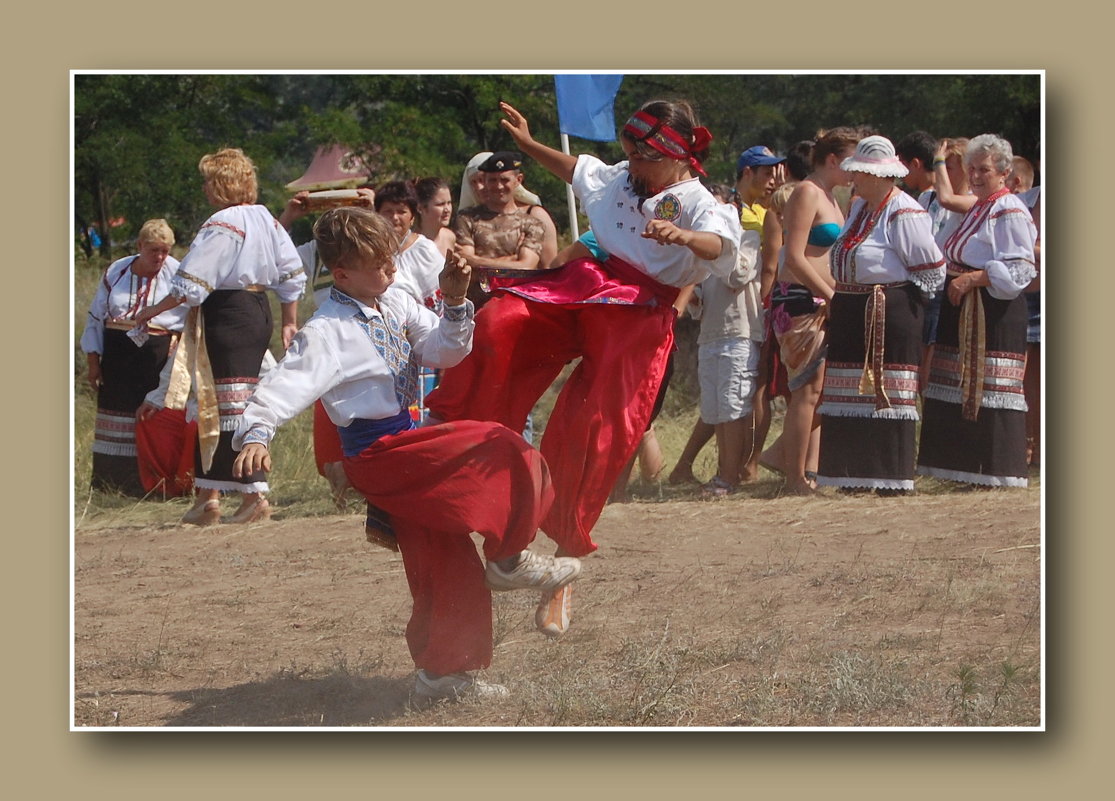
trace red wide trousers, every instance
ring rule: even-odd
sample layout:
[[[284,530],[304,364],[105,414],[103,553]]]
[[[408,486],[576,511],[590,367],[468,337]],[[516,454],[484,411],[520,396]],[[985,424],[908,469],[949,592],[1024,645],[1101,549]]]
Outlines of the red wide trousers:
[[[484,558],[495,561],[512,556],[529,547],[553,499],[550,475],[542,456],[519,435],[493,422],[460,421],[402,432],[378,440],[355,457],[345,457],[344,466],[351,484],[371,503],[387,513],[395,530],[414,605],[405,636],[415,665],[438,675],[488,667],[492,654],[491,594],[485,583],[484,565],[470,534],[477,531],[483,539]]]
[[[539,447],[553,478],[555,500],[541,527],[566,555],[582,556],[597,550],[590,534],[622,469],[633,456],[648,425],[673,343],[674,308],[669,305],[630,305],[611,303],[556,304],[530,300],[504,291],[491,299],[477,314],[473,350],[460,364],[445,371],[438,387],[426,399],[432,417],[441,420],[480,420],[500,422],[512,431],[522,431],[531,409],[567,364],[580,356],[581,360],[561,388]]]
[[[329,418],[322,403],[319,399],[313,406],[313,438],[315,462],[319,475],[325,476],[324,466],[329,463],[342,461],[344,457],[341,441],[336,425]]]
[[[186,411],[164,408],[146,420],[137,421],[135,429],[138,471],[142,486],[147,493],[154,493],[167,497],[189,496],[193,487],[195,453],[197,442],[197,421],[186,422]]]

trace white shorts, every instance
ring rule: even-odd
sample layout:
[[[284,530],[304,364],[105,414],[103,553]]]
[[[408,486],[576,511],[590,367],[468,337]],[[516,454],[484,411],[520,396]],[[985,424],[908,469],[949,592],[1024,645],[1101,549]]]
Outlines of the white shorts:
[[[700,415],[703,422],[712,425],[730,422],[744,418],[751,413],[753,396],[757,385],[761,343],[744,338],[718,340],[698,347],[698,376],[700,392]]]

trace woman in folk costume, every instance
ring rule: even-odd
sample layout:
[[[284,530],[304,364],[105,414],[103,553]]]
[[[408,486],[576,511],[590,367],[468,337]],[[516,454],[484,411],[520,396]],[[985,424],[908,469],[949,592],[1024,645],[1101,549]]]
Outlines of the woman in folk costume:
[[[282,309],[282,342],[287,347],[297,330],[297,303],[307,281],[302,262],[287,232],[264,206],[257,204],[257,182],[254,164],[240,149],[229,148],[204,156],[199,163],[207,199],[217,210],[201,227],[174,278],[169,297],[137,318],[138,323],[183,303],[190,307],[184,331],[183,343],[159,391],[165,397],[149,396],[147,414],[160,404],[181,409],[191,391],[197,402],[198,438],[195,484],[197,495],[195,504],[182,519],[185,523],[208,525],[221,519],[219,496],[223,492],[239,492],[243,500],[229,522],[244,523],[269,517],[266,476],[262,471],[234,478],[231,468],[235,457],[231,444],[244,404],[258,382],[260,368],[273,331],[272,315],[265,290],[270,289],[277,293]]]
[[[1036,276],[1034,247],[1038,235],[1028,207],[1005,186],[1013,155],[1009,142],[989,133],[971,139],[964,156],[970,190],[977,200],[954,231],[944,240],[942,250],[947,262],[946,303],[942,306],[927,387],[924,394],[923,419],[918,458],[918,474],[986,486],[1026,486],[1029,480],[1026,453],[1026,405],[1023,386],[1028,314],[1023,292]]]
[[[556,499],[541,528],[558,546],[558,553],[581,557],[597,549],[590,534],[619,475],[636,450],[648,424],[673,343],[674,303],[680,289],[714,274],[726,276],[736,264],[741,229],[733,208],[719,203],[697,179],[711,136],[696,121],[689,104],[657,101],[645,105],[625,124],[619,140],[628,159],[611,166],[590,155],[572,156],[535,141],[521,112],[502,102],[503,124],[521,151],[574,187],[607,260],[577,259],[558,268],[522,277],[490,279],[495,294],[478,316],[474,352],[459,365],[446,371],[439,386],[427,399],[433,420],[492,420],[520,432],[532,407],[569,361],[582,359],[561,389],[540,446],[553,476]],[[570,591],[564,588],[543,596],[535,617],[539,628],[549,636],[560,636],[569,625]]]
[[[925,304],[944,283],[944,261],[934,240],[929,213],[894,183],[909,172],[896,156],[892,142],[881,136],[868,136],[859,142],[853,155],[842,162],[842,169],[852,174],[856,195],[846,225],[830,251],[830,262],[836,283],[828,326],[828,343],[823,391],[818,412],[822,416],[818,485],[872,489],[883,495],[914,491],[918,381]]]
[[[167,297],[179,262],[168,254],[175,241],[171,228],[164,219],[152,219],[142,224],[137,237],[138,253],[113,262],[105,272],[90,307],[80,344],[87,357],[87,380],[97,395],[97,412],[94,434],[92,487],[141,497],[156,486],[146,487],[142,475],[157,473],[162,454],[141,451],[137,435],[136,412],[148,392],[158,386],[159,376],[183,324],[185,309],[169,309],[149,321],[144,335],[136,331],[136,315]],[[177,471],[172,469],[163,488],[167,494],[178,494],[173,477]]]

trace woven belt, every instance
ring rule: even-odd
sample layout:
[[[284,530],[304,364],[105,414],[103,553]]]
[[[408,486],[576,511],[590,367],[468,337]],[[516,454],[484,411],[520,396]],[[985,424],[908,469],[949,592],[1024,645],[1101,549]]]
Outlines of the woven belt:
[[[267,287],[264,285],[256,284],[251,284],[242,288],[246,291],[261,293],[266,291]]]
[[[981,406],[985,376],[986,346],[986,323],[982,292],[976,288],[966,293],[961,301],[958,332],[960,371],[960,385],[962,420],[975,421]],[[949,263],[946,275],[954,277],[975,271],[979,269],[957,263]]]
[[[905,286],[911,283],[910,281],[899,281],[896,282],[873,284],[847,283],[837,282],[835,286],[835,292],[846,294],[869,294],[874,292],[876,287],[881,287],[886,289]]]
[[[859,384],[858,390],[861,395],[875,395],[875,410],[891,408],[891,404],[885,391],[883,378],[885,347],[884,343],[886,303],[883,284],[873,284],[868,290],[871,294],[867,301],[864,312],[864,365]]]
[[[111,320],[105,322],[105,328],[122,331],[128,331],[134,328],[136,324],[134,320]],[[148,324],[147,330],[149,334],[157,336],[165,336],[176,333],[161,327]]]

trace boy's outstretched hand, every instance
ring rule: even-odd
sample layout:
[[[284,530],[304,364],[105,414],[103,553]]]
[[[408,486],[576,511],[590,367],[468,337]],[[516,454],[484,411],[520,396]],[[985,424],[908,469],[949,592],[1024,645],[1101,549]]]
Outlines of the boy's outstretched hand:
[[[450,248],[447,253],[444,267],[439,277],[439,283],[443,298],[447,305],[454,306],[463,304],[470,281],[472,269],[465,257],[454,248]]]
[[[262,470],[269,473],[271,469],[271,458],[268,448],[259,441],[245,444],[235,459],[232,468],[232,474],[234,478],[239,478]]]

